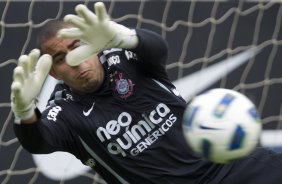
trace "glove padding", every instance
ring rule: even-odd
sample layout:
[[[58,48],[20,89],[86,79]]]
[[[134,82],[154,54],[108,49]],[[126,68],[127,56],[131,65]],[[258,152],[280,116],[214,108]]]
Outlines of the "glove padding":
[[[16,123],[19,123],[20,120],[25,120],[29,118],[33,115],[35,107],[35,99],[39,94],[52,65],[52,59],[50,55],[46,54],[40,57],[40,52],[38,49],[34,49],[27,55],[23,55],[19,57],[18,66],[14,70],[13,78],[13,82],[11,86],[11,106],[13,111],[16,118]]]
[[[69,65],[74,66],[79,64],[87,59],[91,56],[109,48],[117,48],[132,49],[136,47],[138,43],[138,39],[135,30],[132,30],[122,25],[116,23],[110,20],[109,16],[106,11],[105,5],[101,1],[94,4],[95,13],[91,12],[86,6],[81,4],[76,6],[75,10],[78,16],[74,15],[67,15],[64,17],[64,21],[74,26],[73,28],[67,28],[63,29],[58,32],[58,37],[63,38],[79,39],[86,44],[81,46],[68,53],[66,57],[66,61]]]

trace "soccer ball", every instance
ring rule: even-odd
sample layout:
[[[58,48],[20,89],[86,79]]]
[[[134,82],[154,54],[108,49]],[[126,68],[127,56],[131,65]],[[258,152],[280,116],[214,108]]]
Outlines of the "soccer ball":
[[[219,89],[214,89],[195,97],[187,107],[183,117],[183,130],[186,141],[193,151],[200,154],[205,158],[212,162],[224,164],[243,157],[251,153],[258,144],[262,127],[261,120],[256,110],[255,106],[247,97],[240,93],[233,90],[218,88]]]

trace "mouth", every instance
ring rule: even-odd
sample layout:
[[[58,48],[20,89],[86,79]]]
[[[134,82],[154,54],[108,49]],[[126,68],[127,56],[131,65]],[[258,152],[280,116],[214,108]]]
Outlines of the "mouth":
[[[88,70],[80,72],[77,78],[80,79],[87,77],[90,72],[90,70]]]

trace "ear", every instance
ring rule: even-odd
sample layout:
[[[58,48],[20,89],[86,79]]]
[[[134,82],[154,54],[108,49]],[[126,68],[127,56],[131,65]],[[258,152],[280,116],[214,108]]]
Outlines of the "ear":
[[[57,75],[53,67],[52,66],[49,72],[49,76],[50,75],[56,79],[59,80],[61,80]]]

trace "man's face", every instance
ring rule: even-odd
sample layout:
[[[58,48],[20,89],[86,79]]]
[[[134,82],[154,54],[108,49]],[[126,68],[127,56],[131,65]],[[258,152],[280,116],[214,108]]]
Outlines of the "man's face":
[[[96,54],[84,62],[83,62],[77,66],[70,66],[66,63],[65,58],[68,53],[72,50],[80,46],[80,41],[71,39],[62,39],[54,37],[45,42],[42,46],[42,50],[43,52],[51,55],[53,59],[53,64],[50,73],[52,76],[59,80],[63,80],[71,89],[81,94],[90,93],[96,91],[101,85],[103,81],[104,77],[104,70]]]

